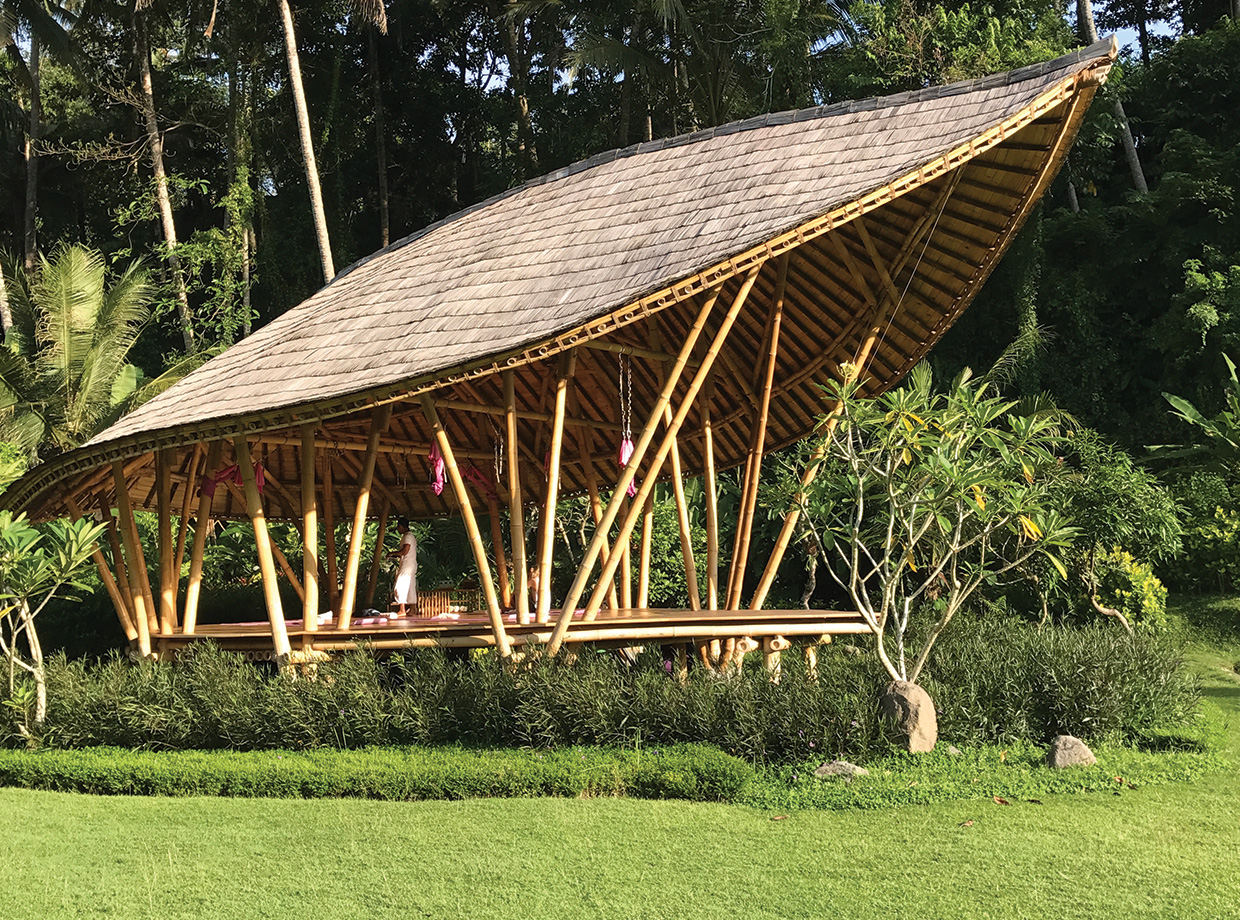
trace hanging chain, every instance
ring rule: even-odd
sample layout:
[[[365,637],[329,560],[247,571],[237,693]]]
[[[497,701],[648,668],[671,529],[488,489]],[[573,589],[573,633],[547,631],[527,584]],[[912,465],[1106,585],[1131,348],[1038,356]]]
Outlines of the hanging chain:
[[[631,440],[631,366],[628,356],[621,354],[619,360],[619,380],[622,438]]]
[[[494,473],[497,488],[503,480],[504,472],[504,449],[505,445],[503,433],[495,423],[494,420],[489,420],[493,431]]]

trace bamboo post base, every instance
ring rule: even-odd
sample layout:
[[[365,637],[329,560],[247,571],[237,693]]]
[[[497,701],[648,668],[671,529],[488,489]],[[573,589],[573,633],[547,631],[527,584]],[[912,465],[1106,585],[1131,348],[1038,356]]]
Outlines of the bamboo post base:
[[[785,636],[764,637],[762,644],[764,660],[764,665],[772,682],[778,683],[781,676],[781,652],[790,648],[791,644]]]

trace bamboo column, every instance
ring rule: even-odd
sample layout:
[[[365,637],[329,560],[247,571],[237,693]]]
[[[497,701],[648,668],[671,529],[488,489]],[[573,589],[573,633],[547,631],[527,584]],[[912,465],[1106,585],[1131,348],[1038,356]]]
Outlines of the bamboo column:
[[[331,609],[339,614],[339,583],[334,524],[334,500],[332,458],[331,453],[325,452],[323,456],[323,467],[322,480],[323,502],[322,506],[329,602]]]
[[[138,639],[138,632],[129,609],[118,585],[107,565],[106,559],[97,543],[91,554],[96,565],[98,573],[112,602],[119,621],[128,641],[133,642]],[[65,503],[68,510],[77,519],[84,517],[83,510],[72,497],[67,497]]]
[[[353,523],[351,531],[339,612],[339,629],[349,628],[356,600],[358,578],[371,489],[376,462],[378,444],[390,421],[392,408],[389,404],[375,409],[372,417],[366,451],[359,480]]]
[[[621,527],[617,541],[630,539],[637,511],[652,493],[659,470],[670,449],[670,444],[688,412],[699,389],[757,278],[761,266],[760,262],[745,278],[691,384],[682,404],[667,430],[630,511]],[[632,482],[650,444],[657,426],[719,295],[717,286],[708,295],[654,404],[640,435],[629,463],[625,468],[604,516],[603,531],[609,530],[618,515],[621,496]],[[601,532],[597,531],[587,549],[565,602],[564,610],[552,634],[548,649],[550,655],[558,652],[569,627],[575,606],[582,594],[601,550]],[[595,591],[614,575],[620,556],[613,556]],[[598,610],[593,595],[585,611],[586,620],[594,619],[590,609]]]
[[[524,506],[520,476],[520,467],[518,419],[515,400],[515,372],[508,370],[503,372],[503,386],[505,406],[505,445],[507,456],[510,527],[513,563],[515,571],[517,620],[519,624],[528,624],[530,620],[528,572],[526,554],[524,520]]]
[[[589,432],[584,429],[578,429],[578,448],[586,484],[592,519],[597,530],[603,516],[603,511],[592,459],[590,437]],[[608,605],[611,610],[617,609],[619,605],[614,581],[608,588]],[[605,534],[600,558],[605,565],[609,558],[611,549]]]
[[[684,479],[677,438],[673,437],[670,454],[672,470],[672,484],[677,512],[680,543],[691,610],[697,611],[701,609],[700,591],[697,576],[695,556],[692,544],[692,533],[684,484]],[[651,345],[653,349],[661,349],[662,343],[656,319],[651,319]],[[672,413],[670,404],[664,407],[663,420],[665,428],[671,425]],[[658,363],[658,378],[661,384],[667,375],[666,364]]]
[[[639,562],[637,608],[643,610],[648,608],[649,593],[649,580],[653,531],[653,512],[654,496],[652,492],[646,499],[643,506]]]
[[[714,378],[713,373],[706,382],[701,400],[700,409],[702,424],[707,541],[707,609],[713,611],[718,610],[718,561],[719,553],[718,530],[718,503],[711,405],[714,394]]]
[[[195,525],[185,603],[183,627],[184,634],[193,634],[195,630],[201,587],[206,538],[211,528],[211,514],[213,495],[209,495],[200,485],[198,506],[195,518]],[[222,441],[213,441],[207,451],[203,478],[213,475],[219,464],[222,451]]]
[[[161,635],[171,635],[175,632],[177,578],[174,579],[173,569],[175,550],[171,526],[171,464],[168,448],[156,452],[159,578],[160,584],[159,617]]]
[[[275,654],[282,667],[286,663],[291,650],[279,590],[275,562],[250,450],[246,438],[243,433],[232,440],[241,475],[248,514],[252,522],[257,548],[259,565]]]
[[[120,516],[120,526],[129,572],[134,573],[132,582],[135,622],[137,628],[140,654],[145,658],[151,655],[151,632],[150,628],[152,607],[144,557],[134,518],[122,462],[118,460],[112,464],[118,512]]]
[[[434,433],[448,476],[461,509],[462,517],[471,542],[497,648],[502,657],[509,657],[511,650],[482,538],[473,511],[471,501],[431,394],[425,393],[421,395],[422,410]]]
[[[576,351],[572,350],[560,359],[555,385],[554,405],[547,484],[539,531],[540,540],[539,555],[539,595],[535,622],[548,623],[552,592],[552,554],[554,546],[555,507],[558,496],[558,490],[568,389],[568,383],[574,374],[576,357]]]
[[[186,469],[186,476],[182,497],[175,554],[176,587],[179,593],[180,572],[184,561],[184,553],[188,535],[188,524],[190,510],[197,480],[199,464],[202,458],[202,447],[201,443],[195,446]]]
[[[778,355],[789,257],[786,253],[778,259],[776,285],[766,342],[767,349],[765,373],[754,431],[752,435],[732,560],[725,609],[739,609],[748,557],[754,519],[768,424],[770,404]]]
[[[508,609],[512,607],[511,586],[509,577],[497,494],[487,494],[488,510],[492,540],[496,563],[496,576],[499,584],[500,600],[503,609]],[[497,481],[496,490],[501,486]]]
[[[303,548],[303,582],[305,591],[303,602],[303,628],[307,631],[318,631],[319,597],[318,516],[316,478],[317,452],[315,442],[315,424],[309,423],[301,427],[300,469],[302,514],[303,520],[302,534]]]
[[[117,526],[112,506],[108,503],[105,492],[101,491],[98,495],[98,507],[105,524],[118,586],[126,607],[137,629],[136,609]]]
[[[381,496],[378,505],[378,517],[375,547],[367,583],[366,593],[364,602],[367,608],[373,607],[375,595],[383,559],[391,505],[391,501],[385,496]]]

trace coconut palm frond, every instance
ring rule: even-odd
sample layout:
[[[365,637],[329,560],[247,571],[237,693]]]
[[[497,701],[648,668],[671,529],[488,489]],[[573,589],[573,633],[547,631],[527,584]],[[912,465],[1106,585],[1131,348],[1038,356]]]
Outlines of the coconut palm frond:
[[[387,19],[385,6],[383,0],[351,0],[350,6],[353,11],[367,22],[376,26],[382,34],[387,34]]]
[[[67,417],[73,413],[72,405],[93,339],[94,327],[103,298],[105,269],[102,258],[98,253],[79,246],[59,247],[51,259],[41,258],[42,270],[30,293],[40,308],[36,328],[38,352],[35,362],[36,371],[54,393],[48,393],[48,398],[64,406],[63,414]]]
[[[4,344],[10,350],[27,357],[33,356],[36,348],[36,331],[35,312],[24,272],[19,269],[17,262],[6,254],[0,254],[0,270],[5,274],[8,299],[13,325],[7,331]]]
[[[84,439],[98,430],[98,421],[108,415],[113,405],[119,401],[115,383],[128,366],[128,355],[149,318],[149,306],[153,291],[146,272],[136,261],[114,279],[102,299],[95,326],[92,342],[77,387],[78,395],[67,423]],[[119,394],[120,399],[128,396],[131,387]]]
[[[618,39],[596,34],[587,34],[580,38],[573,49],[566,56],[571,79],[575,79],[582,71],[591,67],[605,74],[613,75],[623,72],[637,72],[643,75],[661,74],[669,70],[666,64]]]
[[[129,393],[121,398],[100,418],[92,435],[112,424],[121,417],[162,393],[224,350],[222,345],[186,356],[175,362],[157,377],[144,381],[139,376],[134,379],[135,385]]]

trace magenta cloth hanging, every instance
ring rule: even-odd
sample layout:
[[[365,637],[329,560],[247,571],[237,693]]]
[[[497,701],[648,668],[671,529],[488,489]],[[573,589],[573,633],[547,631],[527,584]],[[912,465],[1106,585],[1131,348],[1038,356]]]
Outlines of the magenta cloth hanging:
[[[243,480],[240,472],[240,468],[236,463],[220,470],[214,474],[204,476],[200,483],[199,496],[213,498],[218,484],[225,482],[230,482],[239,487],[243,486]],[[255,479],[258,492],[262,495],[265,485],[265,473],[261,462],[255,462],[254,467]]]
[[[432,475],[431,486],[433,493],[437,496],[442,494],[446,480],[446,464],[437,444],[432,444],[428,458],[431,468]]]
[[[488,497],[497,497],[498,495],[495,485],[490,481],[484,473],[471,463],[465,470],[465,478],[472,482],[476,486]]]
[[[634,451],[634,446],[631,438],[625,437],[621,442],[618,455],[618,464],[622,469],[627,466],[628,462],[631,458]],[[633,497],[637,494],[636,480],[636,476],[630,482],[627,488],[627,496]]]
[[[633,454],[634,450],[631,433],[631,365],[626,354],[619,357],[619,402],[622,438],[618,454],[618,465],[622,470],[626,467]],[[627,486],[627,495],[631,498],[637,495],[636,474]]]

